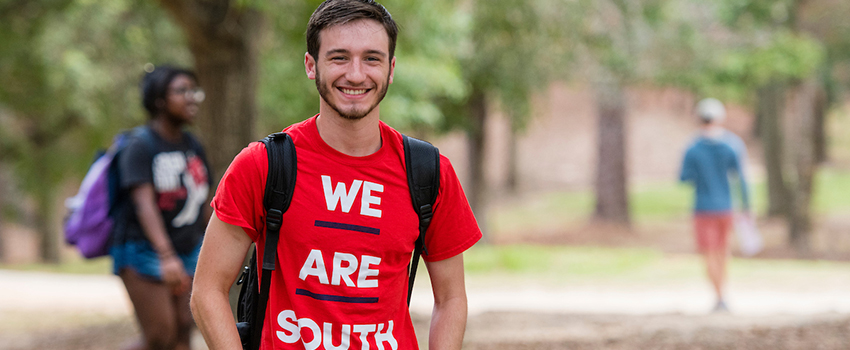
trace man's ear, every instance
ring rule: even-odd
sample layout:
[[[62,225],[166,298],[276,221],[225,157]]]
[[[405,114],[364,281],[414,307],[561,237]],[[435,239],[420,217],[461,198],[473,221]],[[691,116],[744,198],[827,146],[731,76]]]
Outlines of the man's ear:
[[[165,99],[159,98],[155,100],[155,107],[157,107],[157,109],[163,109],[166,107],[166,103]]]
[[[391,61],[391,65],[389,75],[389,83],[392,84],[393,80],[394,70],[396,61],[396,57],[394,56]]]
[[[309,53],[305,53],[305,60],[304,62],[305,66],[305,70],[309,79],[314,80],[316,79],[316,62],[314,58]]]

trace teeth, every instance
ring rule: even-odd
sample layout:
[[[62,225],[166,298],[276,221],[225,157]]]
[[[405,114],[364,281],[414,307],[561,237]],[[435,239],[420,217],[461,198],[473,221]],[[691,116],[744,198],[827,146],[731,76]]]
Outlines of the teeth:
[[[364,89],[360,90],[345,89],[341,89],[342,91],[343,92],[350,95],[359,95],[365,93],[367,90]]]

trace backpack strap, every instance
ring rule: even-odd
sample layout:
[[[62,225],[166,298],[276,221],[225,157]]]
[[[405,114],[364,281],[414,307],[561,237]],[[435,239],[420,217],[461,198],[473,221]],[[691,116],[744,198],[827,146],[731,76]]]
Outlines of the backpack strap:
[[[151,156],[156,150],[157,144],[155,138],[154,132],[149,125],[142,125],[135,127],[128,132],[127,133],[128,136],[135,137],[141,140],[147,148],[147,151],[151,153]]]
[[[407,176],[413,207],[419,218],[419,235],[416,242],[409,268],[408,298],[408,306],[412,295],[412,291],[420,256],[423,251],[428,254],[427,249],[424,244],[425,235],[433,214],[433,208],[440,186],[440,158],[439,151],[436,147],[425,141],[403,135],[403,143]]]
[[[120,173],[118,164],[122,152],[129,143],[131,139],[138,139],[147,155],[152,158],[157,150],[157,141],[155,137],[154,132],[148,125],[141,125],[128,130],[123,131],[115,137],[111,146],[106,152],[111,153],[114,157],[109,169],[107,189],[109,196],[110,207],[108,212],[114,223],[111,236],[113,246],[114,245],[125,243],[126,237],[123,233],[126,232],[129,223],[135,214],[134,208],[131,200],[129,190],[121,188],[122,175]]]
[[[270,282],[272,272],[275,268],[277,256],[276,252],[282,220],[282,215],[288,208],[290,204],[295,185],[297,164],[295,148],[291,138],[288,134],[282,132],[269,135],[261,141],[266,147],[269,167],[264,196],[264,206],[266,210],[266,236],[262,260],[260,263],[262,267],[261,274],[260,296],[254,318],[249,341],[250,349],[258,349],[260,342],[267,303],[269,298]]]

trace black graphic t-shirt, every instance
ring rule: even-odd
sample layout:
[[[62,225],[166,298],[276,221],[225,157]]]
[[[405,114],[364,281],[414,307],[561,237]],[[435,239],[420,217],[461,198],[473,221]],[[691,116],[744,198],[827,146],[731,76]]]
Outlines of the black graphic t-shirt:
[[[118,160],[122,190],[128,191],[138,185],[149,183],[153,185],[156,197],[156,203],[161,213],[167,231],[177,252],[182,254],[190,252],[201,240],[206,224],[202,218],[202,213],[207,200],[210,183],[209,169],[203,148],[190,133],[184,132],[182,142],[172,143],[163,139],[149,128],[144,131],[148,135],[135,135],[130,138],[125,149],[122,150]],[[131,208],[126,229],[116,232],[117,240],[125,242],[143,240],[147,240],[135,215],[135,209]]]

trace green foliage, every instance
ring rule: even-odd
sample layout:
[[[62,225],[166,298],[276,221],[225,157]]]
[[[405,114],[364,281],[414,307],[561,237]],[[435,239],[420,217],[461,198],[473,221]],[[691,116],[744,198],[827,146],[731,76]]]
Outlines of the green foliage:
[[[58,259],[52,227],[56,198],[63,181],[81,177],[91,160],[95,149],[108,147],[110,138],[120,129],[126,128],[146,120],[140,106],[137,84],[145,62],[164,60],[186,64],[188,56],[178,33],[153,3],[128,0],[41,0],[0,3],[0,82],[0,151],[0,161],[13,169],[14,183],[35,202],[30,216],[43,241],[42,258]],[[13,205],[20,205],[20,201],[7,201]]]
[[[671,9],[677,2],[668,0],[647,0],[633,1],[611,0],[602,1],[586,0],[564,1],[573,11],[582,14],[577,19],[571,18],[564,22],[573,24],[572,29],[578,33],[576,45],[581,66],[575,68],[580,78],[589,81],[595,81],[603,77],[621,84],[631,84],[655,80],[658,75],[668,66],[664,61],[678,56],[680,42],[672,40],[679,38],[668,34],[677,32],[679,26],[679,13]]]
[[[0,20],[1,40],[0,77],[5,83],[0,89],[0,105],[6,108],[6,123],[0,132],[13,151],[6,160],[18,165],[18,176],[29,189],[49,188],[69,174],[68,169],[76,169],[73,173],[79,173],[87,166],[94,149],[107,146],[112,135],[119,130],[144,121],[137,84],[143,72],[141,67],[148,62],[172,62],[186,64],[189,60],[180,35],[154,4],[126,0],[104,1],[93,0],[79,1],[29,1],[31,17],[21,16],[19,11],[4,14],[6,20]],[[44,149],[46,159],[34,158],[35,147]]]
[[[666,67],[660,77],[660,83],[682,86],[701,96],[714,96],[724,100],[751,103],[754,90],[766,83],[772,81],[796,81],[823,72],[825,63],[830,61],[831,48],[811,33],[796,28],[808,19],[796,18],[795,7],[797,2],[790,0],[724,0],[706,3],[683,0],[678,2],[678,13],[689,14],[677,22],[677,32],[670,42],[676,48],[677,60],[662,57]],[[695,17],[693,13],[705,13]]]
[[[811,76],[824,61],[824,50],[818,41],[806,37],[795,35],[787,31],[783,31],[774,35],[774,40],[762,46],[731,52],[720,59],[718,73],[727,75],[730,80],[734,78],[741,79],[753,87],[762,85],[774,79],[787,80],[796,80]]]
[[[771,41],[759,46],[746,46],[715,51],[708,57],[703,59],[691,72],[679,75],[676,79],[700,95],[711,96],[733,101],[746,101],[752,97],[752,92],[760,86],[774,80],[783,81],[799,80],[817,73],[824,63],[826,54],[822,45],[816,40],[805,36],[795,35],[786,31],[774,36]]]
[[[307,118],[318,112],[318,95],[313,81],[308,80],[304,69],[304,57],[306,46],[304,34],[309,16],[321,1],[278,1],[261,2],[258,6],[265,16],[269,27],[264,33],[260,44],[259,81],[258,92],[259,130],[263,133],[279,130],[290,124]]]
[[[382,2],[391,12],[395,20],[399,23],[400,29],[396,52],[397,61],[393,84],[381,108],[382,119],[388,123],[403,130],[417,130],[423,132],[436,130],[448,116],[438,103],[441,101],[461,101],[468,95],[468,89],[462,75],[463,68],[457,58],[457,52],[461,50],[464,36],[468,31],[468,19],[456,6],[454,1],[444,0],[424,2],[413,2],[396,0]]]
[[[777,25],[781,26],[788,22],[793,14],[793,6],[797,0],[722,0],[720,9],[718,13],[721,20],[727,25],[737,28],[741,28],[764,25],[772,26]]]
[[[545,0],[532,1],[512,0],[475,1],[465,18],[467,22],[465,36],[460,36],[462,44],[456,54],[465,81],[470,90],[481,91],[498,101],[499,108],[512,118],[514,127],[523,128],[530,112],[529,98],[532,94],[548,87],[550,82],[565,74],[563,69],[564,65],[571,57],[569,51],[571,31],[564,30],[566,14],[573,14],[561,7],[559,1]],[[465,111],[458,107],[446,106],[447,109],[456,111],[447,122],[444,128],[468,128]]]

